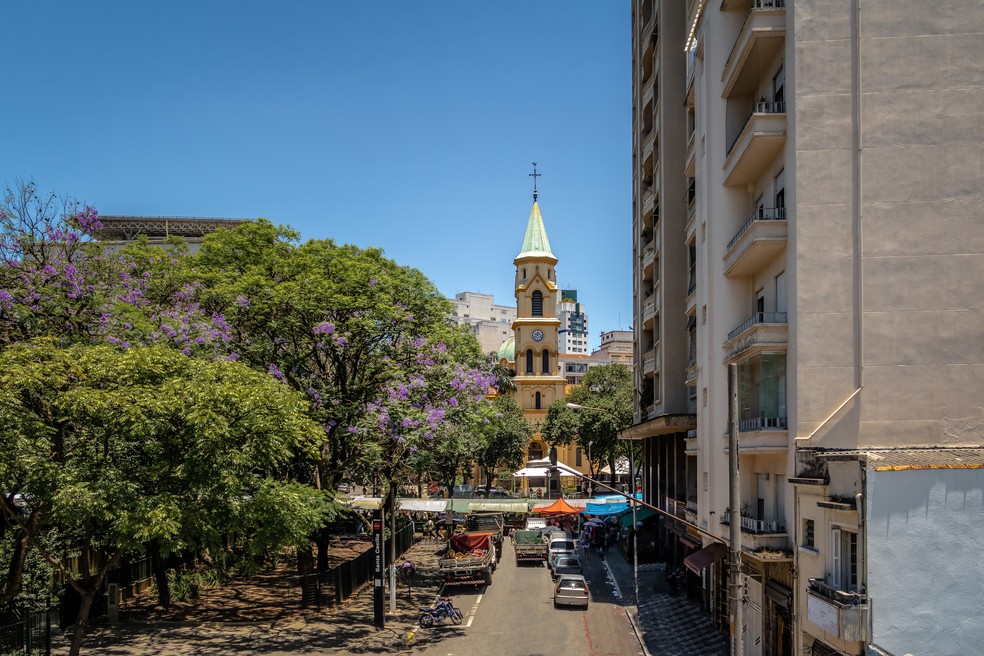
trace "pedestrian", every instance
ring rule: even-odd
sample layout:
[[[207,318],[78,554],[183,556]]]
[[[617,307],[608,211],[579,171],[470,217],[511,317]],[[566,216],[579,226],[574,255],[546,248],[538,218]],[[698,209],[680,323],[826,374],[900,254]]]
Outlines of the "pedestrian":
[[[424,527],[424,535],[425,539],[431,540],[435,538],[434,537],[435,524],[432,518],[428,517]]]
[[[586,531],[582,538],[581,543],[582,551],[584,554],[586,561],[590,560],[590,556],[591,546],[590,539]]]

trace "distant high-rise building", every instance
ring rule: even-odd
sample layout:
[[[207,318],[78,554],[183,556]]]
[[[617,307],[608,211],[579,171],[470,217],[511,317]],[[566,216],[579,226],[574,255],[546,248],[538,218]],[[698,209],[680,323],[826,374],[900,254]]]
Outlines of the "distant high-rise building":
[[[559,330],[559,347],[560,353],[569,354],[580,354],[585,355],[589,354],[588,335],[588,318],[585,306],[578,302],[577,290],[563,289],[560,293],[557,309],[557,317],[561,322]]]
[[[493,295],[473,292],[463,292],[456,294],[455,299],[450,299],[454,307],[454,319],[457,325],[470,325],[484,353],[495,353],[503,341],[512,335],[512,325],[516,318],[516,307],[495,304]]]
[[[614,330],[601,333],[600,342],[600,347],[592,352],[591,357],[611,363],[623,364],[632,369],[633,364],[633,355],[634,351],[633,332],[628,330]]]

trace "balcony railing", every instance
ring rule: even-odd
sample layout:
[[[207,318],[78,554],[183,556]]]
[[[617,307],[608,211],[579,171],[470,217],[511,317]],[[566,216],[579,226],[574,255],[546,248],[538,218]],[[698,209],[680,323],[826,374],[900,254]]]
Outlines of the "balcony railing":
[[[810,578],[807,599],[807,620],[832,635],[845,641],[860,642],[866,639],[868,620],[868,604],[866,595],[861,593],[838,590],[827,584],[826,579],[814,579]]]
[[[687,514],[687,506],[686,502],[672,499],[665,499],[665,506],[664,510],[668,513],[678,518],[686,520]]]
[[[739,420],[738,425],[739,432],[750,432],[766,430],[787,430],[787,417],[761,417]]]
[[[780,520],[760,520],[749,517],[741,516],[741,531],[754,534],[770,534],[785,533],[786,529],[784,521]],[[730,524],[730,511],[726,511],[722,514],[721,521],[722,524]]]
[[[739,130],[735,134],[731,140],[725,154],[729,156],[731,152],[753,117],[757,114],[785,114],[785,102],[756,102],[753,111],[749,113]]]
[[[862,593],[839,590],[827,584],[826,578],[809,578],[810,591],[815,593],[831,601],[847,606],[859,606],[867,603],[866,595]]]
[[[725,251],[730,251],[747,231],[751,228],[756,221],[781,221],[786,220],[786,208],[783,207],[779,208],[758,208],[738,231],[729,242]]]
[[[725,341],[730,341],[753,326],[761,324],[787,324],[787,313],[774,313],[758,312],[730,332]]]

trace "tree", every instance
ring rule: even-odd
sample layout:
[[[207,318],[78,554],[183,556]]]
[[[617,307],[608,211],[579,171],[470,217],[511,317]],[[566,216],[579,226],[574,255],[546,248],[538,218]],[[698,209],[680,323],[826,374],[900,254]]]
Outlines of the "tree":
[[[582,384],[571,390],[567,402],[558,401],[550,405],[543,433],[548,442],[555,445],[577,444],[585,452],[591,451],[589,467],[593,473],[597,464],[607,463],[614,473],[616,457],[630,453],[624,443],[617,438],[617,434],[632,424],[632,376],[628,368],[620,364],[609,364],[590,368],[583,378]],[[585,406],[579,410],[565,407],[569,403]]]
[[[165,555],[193,546],[218,548],[225,533],[246,534],[252,549],[259,551],[301,541],[334,510],[325,497],[281,482],[268,475],[299,452],[315,458],[320,430],[306,415],[306,400],[270,376],[232,362],[197,360],[163,346],[122,349],[106,345],[59,346],[52,340],[37,340],[0,351],[0,450],[7,456],[0,461],[0,509],[21,540],[39,552],[83,598],[70,653],[77,654],[92,603],[108,572],[128,554],[140,551],[148,543],[156,543]],[[49,529],[57,529],[57,545],[45,541]]]
[[[527,447],[533,434],[533,428],[526,419],[522,408],[513,397],[503,394],[495,397],[491,409],[491,415],[483,428],[484,439],[477,457],[477,461],[483,472],[486,482],[486,497],[488,497],[492,480],[497,470],[504,467],[515,469],[522,467]]]

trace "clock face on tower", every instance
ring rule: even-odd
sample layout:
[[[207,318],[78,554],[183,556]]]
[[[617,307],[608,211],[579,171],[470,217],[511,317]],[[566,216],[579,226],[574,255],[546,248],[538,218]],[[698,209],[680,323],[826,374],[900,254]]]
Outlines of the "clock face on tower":
[[[543,339],[544,335],[542,331],[540,330],[534,330],[532,333],[532,337],[534,341],[540,341]]]

